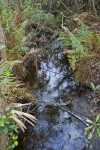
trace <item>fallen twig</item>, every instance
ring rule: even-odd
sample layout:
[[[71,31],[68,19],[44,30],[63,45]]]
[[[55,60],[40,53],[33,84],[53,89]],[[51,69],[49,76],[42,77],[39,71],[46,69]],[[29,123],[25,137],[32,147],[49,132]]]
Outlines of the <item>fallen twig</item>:
[[[72,110],[65,109],[65,108],[63,107],[67,105],[56,104],[58,103],[52,103],[51,101],[51,103],[48,101],[37,100],[40,101],[43,103],[48,103],[48,105],[53,105],[55,107],[59,107],[67,112],[82,122],[84,122],[82,123],[86,126],[88,126],[90,125],[86,123],[82,118],[75,114],[74,115],[74,111],[73,113]],[[84,116],[89,118],[89,117],[81,113],[79,114],[83,115],[84,115]],[[76,113],[78,113],[77,111]]]
[[[62,106],[61,108],[69,113],[76,118],[82,122],[83,122],[84,125],[88,127],[90,125],[86,123],[82,118],[77,115],[76,115],[72,112],[68,110],[65,110]]]

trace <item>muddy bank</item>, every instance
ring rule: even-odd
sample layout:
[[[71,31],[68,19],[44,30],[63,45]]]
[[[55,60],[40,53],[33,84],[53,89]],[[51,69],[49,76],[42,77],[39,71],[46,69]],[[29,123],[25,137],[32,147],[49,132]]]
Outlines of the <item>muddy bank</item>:
[[[86,92],[83,92],[81,99],[81,101],[79,97],[75,98],[73,102],[74,106],[74,109],[77,113],[78,111],[78,116],[79,116],[85,120],[86,120],[86,118],[94,119],[96,114],[98,113],[96,111],[94,115],[93,112],[93,111],[95,107],[92,103],[90,99],[88,98],[90,94],[91,95],[92,92],[91,92],[87,90]],[[97,138],[95,134],[94,135],[90,141],[91,144],[90,149],[90,150],[94,149],[92,150],[99,150],[100,148],[100,143],[99,145],[100,139],[98,138]],[[79,121],[75,122],[78,124],[79,124]]]

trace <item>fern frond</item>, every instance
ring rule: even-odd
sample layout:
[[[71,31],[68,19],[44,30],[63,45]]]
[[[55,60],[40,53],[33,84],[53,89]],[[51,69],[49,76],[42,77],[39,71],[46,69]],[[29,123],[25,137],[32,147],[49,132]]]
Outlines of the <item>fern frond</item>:
[[[70,33],[70,38],[72,42],[72,47],[75,48],[75,51],[73,52],[78,53],[81,55],[81,54],[85,54],[84,50],[85,48],[81,43],[73,34],[74,33]]]
[[[6,62],[2,62],[4,61],[0,62],[0,93],[2,96],[6,93],[9,93],[9,87],[13,86],[11,84],[11,83],[13,79],[12,74],[10,72],[9,67],[10,69],[10,64]]]
[[[89,26],[88,28],[85,24],[84,25],[81,21],[80,26],[78,29],[78,36],[80,39],[81,40],[85,40],[86,42],[87,39],[91,39],[92,38],[92,34],[94,34],[89,30]]]

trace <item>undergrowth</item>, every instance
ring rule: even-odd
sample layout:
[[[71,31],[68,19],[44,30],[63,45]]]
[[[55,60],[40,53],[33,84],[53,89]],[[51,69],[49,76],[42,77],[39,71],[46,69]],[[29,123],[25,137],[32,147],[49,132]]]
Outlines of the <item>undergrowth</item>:
[[[18,129],[19,127],[18,126],[12,118],[12,113],[11,115],[12,108],[10,108],[9,110],[8,108],[7,114],[2,116],[0,116],[0,134],[4,134],[8,135],[8,139],[6,141],[6,145],[5,150],[13,150],[14,147],[18,145],[18,140],[17,142],[18,136],[16,136],[16,133],[18,133]]]
[[[8,63],[1,61],[0,64],[0,96],[4,98],[6,101],[5,96],[5,94],[9,94],[10,92],[10,87],[12,86],[11,83],[11,82],[13,79],[12,75],[9,69],[10,65]]]
[[[61,35],[62,39],[62,41],[64,44],[64,49],[65,49],[64,53],[68,54],[67,55],[72,69],[76,71],[75,73],[76,75],[76,80],[82,83],[85,83],[90,81],[88,80],[92,80],[92,69],[93,65],[97,63],[99,61],[100,57],[100,36],[89,29],[89,27],[84,24],[81,21],[79,24],[79,27],[75,29],[74,29],[71,33],[67,27],[63,27],[64,31]]]
[[[2,115],[2,117],[0,114],[0,134],[4,134],[7,135],[6,145],[5,150],[13,150],[14,147],[18,145],[18,140],[17,142],[18,135],[17,137],[15,133],[18,133],[18,130],[16,129],[20,128],[18,126],[12,118],[12,113],[11,115],[12,108],[10,108],[9,110],[8,108],[6,115]],[[11,86],[12,79],[13,81],[12,75],[9,69],[10,67],[8,63],[4,61],[5,62],[1,61],[0,64],[0,98],[2,98],[6,103],[9,100],[10,88],[12,85]],[[1,148],[2,150],[2,146],[1,144]]]
[[[25,12],[26,18],[31,19],[40,27],[43,27],[43,29],[45,25],[48,26],[46,25],[50,26],[54,26],[55,24],[54,15],[49,13],[48,14],[42,9],[42,5],[39,3],[35,3],[35,4],[30,1],[26,0],[25,0],[24,4],[26,8],[24,12]]]
[[[25,40],[26,40],[24,36],[26,24],[28,24],[26,23],[28,22],[23,20],[24,14],[24,8],[22,8],[18,10],[12,10],[12,9],[8,3],[3,1],[2,0],[0,7],[0,19],[2,27],[4,30],[5,37],[7,48],[8,48],[7,53],[9,59],[16,59],[20,58],[20,57],[23,52],[23,48],[25,45]]]
[[[10,2],[2,0],[0,4],[0,20],[2,27],[4,31],[7,48],[8,48],[7,53],[7,58],[11,60],[15,59],[19,59],[20,57],[24,55],[25,51],[29,50],[29,48],[27,46],[26,47],[29,36],[25,36],[25,29],[28,24],[29,26],[29,22],[33,22],[38,27],[32,31],[31,36],[34,36],[36,33],[38,28],[43,29],[41,28],[45,29],[45,26],[55,26],[55,24],[54,15],[48,13],[47,15],[44,10],[42,10],[40,2],[35,4],[30,1],[26,0],[25,0],[22,6],[16,9],[11,7],[13,6],[9,4],[11,3]]]
[[[18,133],[18,128],[19,128],[24,132],[26,128],[26,127],[22,121],[22,119],[27,121],[28,122],[32,125],[34,126],[32,122],[33,121],[35,121],[35,117],[27,113],[23,112],[22,111],[22,107],[25,105],[30,105],[28,104],[13,103],[13,102],[16,98],[14,97],[18,96],[15,94],[15,90],[19,89],[18,86],[22,86],[21,83],[18,83],[15,88],[14,84],[15,84],[13,80],[13,74],[11,74],[11,64],[8,63],[10,62],[5,61],[1,61],[0,64],[0,99],[2,99],[3,100],[5,104],[5,108],[4,110],[5,114],[1,116],[1,113],[0,116],[0,134],[4,134],[7,135],[6,146],[5,150],[13,150],[14,147],[18,145],[18,140],[17,142],[18,136],[16,136],[16,133]],[[29,95],[26,92],[24,87],[22,95]],[[20,89],[20,93],[22,91],[21,87]],[[30,121],[31,119],[31,123]],[[1,147],[2,149],[2,146]]]

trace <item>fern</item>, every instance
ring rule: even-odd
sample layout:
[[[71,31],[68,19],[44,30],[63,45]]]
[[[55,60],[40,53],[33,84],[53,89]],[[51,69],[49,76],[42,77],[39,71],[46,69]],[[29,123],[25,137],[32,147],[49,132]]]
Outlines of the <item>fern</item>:
[[[93,48],[92,42],[93,34],[89,29],[90,28],[85,25],[85,23],[84,25],[81,21],[80,26],[78,29],[78,32],[77,37],[80,42],[82,42],[85,47],[85,51],[87,54],[91,53],[91,52]]]
[[[9,23],[10,19],[12,16],[12,10],[10,6],[7,4],[9,3],[2,0],[0,3],[0,21],[2,25],[2,26],[5,30],[5,33],[8,29],[9,31]]]
[[[63,48],[69,48],[71,42],[70,37],[65,34],[66,33],[61,32],[60,34],[61,40],[62,38]]]
[[[81,21],[80,26],[78,29],[78,34],[79,40],[80,40],[82,40],[80,41],[85,40],[85,41],[92,38],[92,32],[89,30],[89,26],[88,28],[85,24],[84,25]],[[80,38],[81,38],[82,39],[80,39]]]
[[[71,33],[67,27],[63,27],[65,33],[62,34],[62,40],[64,44],[64,46],[67,50],[64,51],[66,52],[72,69],[75,70],[75,75],[76,81],[78,81],[84,84],[85,83],[89,83],[89,80],[93,78],[92,73],[93,64],[94,65],[96,65],[100,63],[99,61],[100,55],[100,36],[97,34],[93,33],[93,31],[89,30],[89,27],[88,27],[84,24],[81,22],[80,21],[80,26],[72,32]]]
[[[10,65],[6,62],[1,61],[0,64],[0,95],[3,96],[5,95],[3,94],[7,94],[5,93],[9,94],[9,87],[11,87],[11,83],[13,79],[12,75],[9,68],[10,68]]]
[[[99,42],[100,44],[100,37],[98,35],[94,34],[93,33],[93,32],[89,30],[89,27],[88,27],[84,24],[81,22],[80,21],[80,25],[78,29],[76,31],[76,29],[72,32],[71,33],[67,27],[63,27],[63,28],[65,32],[65,33],[61,34],[64,36],[62,36],[62,40],[64,44],[64,48],[65,47],[67,48],[66,52],[69,59],[70,64],[73,70],[75,69],[76,63],[80,61],[81,60],[82,60],[87,57],[87,58],[92,56],[92,53],[96,51],[97,52],[100,54],[100,50],[99,52],[100,47]],[[67,40],[70,41],[68,44]]]
[[[73,53],[81,55],[82,54],[80,53],[85,54],[84,49],[85,49],[83,45],[81,43],[74,35],[75,34],[70,33],[70,38],[72,42],[72,47],[76,49],[72,50],[73,52]],[[79,55],[79,57],[80,57],[80,56]]]
[[[75,69],[75,66],[76,62],[77,62],[86,56],[85,49],[84,45],[83,45],[73,33],[68,30],[68,28],[64,27],[64,30],[67,34],[70,39],[71,47],[70,51],[68,48],[67,52],[69,60],[70,63],[73,70]]]
[[[0,21],[2,26],[4,30],[5,36],[6,41],[8,50],[7,51],[7,55],[9,59],[10,60],[14,59],[18,59],[26,52],[24,51],[29,49],[24,45],[27,45],[28,37],[25,37],[25,29],[28,22],[29,21],[23,21],[29,19],[30,19],[34,21],[38,27],[39,28],[45,28],[45,25],[51,26],[55,24],[54,17],[54,15],[48,13],[48,14],[43,10],[41,8],[41,4],[39,3],[33,5],[32,1],[30,0],[26,0],[21,3],[23,3],[23,7],[20,7],[22,8],[12,10],[12,5],[8,5],[8,2],[6,2],[2,0],[2,2],[0,4]],[[37,28],[36,31],[33,33],[37,32]]]
[[[4,2],[2,3],[3,7],[0,12],[0,19],[3,29],[4,29],[5,37],[8,49],[7,51],[7,55],[10,60],[15,59],[19,59],[17,58],[21,57],[22,53],[23,53],[23,49],[25,49],[26,39],[24,36],[25,30],[26,24],[27,26],[27,21],[23,21],[24,13],[25,8],[22,8],[18,10],[14,10],[12,11],[11,7],[5,3]]]

